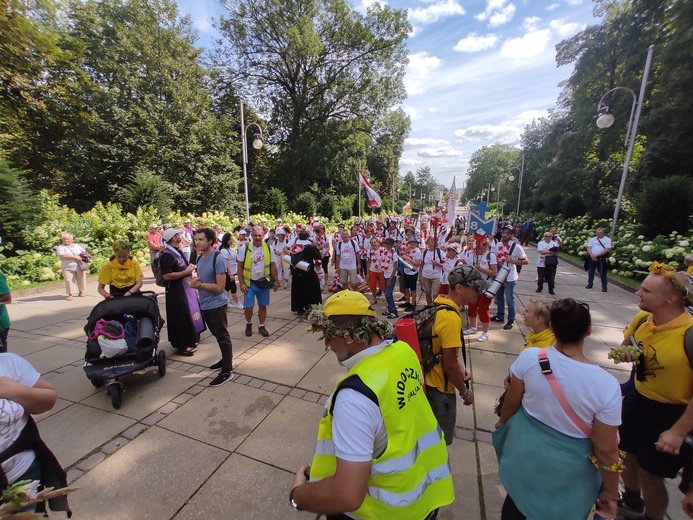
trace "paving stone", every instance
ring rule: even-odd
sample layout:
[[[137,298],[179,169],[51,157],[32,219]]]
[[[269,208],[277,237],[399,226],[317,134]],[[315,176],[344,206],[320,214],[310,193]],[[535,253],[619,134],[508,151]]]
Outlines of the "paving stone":
[[[289,395],[296,398],[301,399],[306,395],[306,391],[294,388],[289,393]]]
[[[272,392],[279,386],[273,383],[267,382],[260,387],[263,390],[267,391]]]
[[[317,402],[319,404],[324,406],[327,402],[328,398],[328,396],[321,396]]]
[[[265,381],[258,379],[252,379],[247,385],[254,388],[259,388],[265,384]]]
[[[102,447],[101,451],[109,455],[113,453],[131,441],[124,437],[118,437]]]
[[[151,426],[157,423],[166,416],[162,413],[158,411],[153,413],[141,420],[141,423],[147,425],[147,426]]]
[[[67,471],[67,484],[71,484],[76,480],[81,477],[84,473],[85,472],[81,470],[76,467],[74,467]]]
[[[159,407],[158,413],[162,414],[167,415],[171,413],[177,409],[180,405],[179,405],[175,403],[171,402],[167,404],[160,408]]]
[[[303,400],[304,400],[316,403],[320,398],[321,396],[318,394],[312,392],[308,392],[304,395]]]
[[[187,390],[187,393],[194,395],[196,395],[205,390],[205,387],[200,385],[195,385]]]
[[[188,401],[194,396],[188,393],[184,393],[174,398],[173,401],[174,402],[181,405],[186,403]]]
[[[78,468],[84,472],[87,472],[91,470],[99,464],[106,458],[106,454],[101,452],[97,452],[88,457],[77,464],[77,468]]]
[[[274,393],[276,393],[282,395],[287,395],[291,390],[291,388],[284,386],[279,385],[278,387],[274,389]]]
[[[477,430],[475,433],[477,441],[478,440],[484,443],[491,444],[492,442],[492,436],[491,432],[481,430]]]
[[[240,384],[245,385],[249,383],[254,379],[250,377],[245,375],[239,375],[233,380],[238,384]]]
[[[122,433],[122,436],[131,440],[138,436],[138,435],[149,428],[146,424],[137,423]]]
[[[455,433],[455,437],[466,441],[473,441],[475,437],[475,431],[470,429],[457,427]]]

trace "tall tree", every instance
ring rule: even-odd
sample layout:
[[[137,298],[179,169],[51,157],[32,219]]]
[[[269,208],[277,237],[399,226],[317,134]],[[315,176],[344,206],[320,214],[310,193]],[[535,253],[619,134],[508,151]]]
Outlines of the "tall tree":
[[[405,12],[377,3],[372,5],[364,16],[353,10],[345,0],[222,0],[229,13],[218,24],[225,41],[217,49],[214,59],[215,65],[225,72],[228,81],[234,85],[243,85],[247,97],[252,97],[260,110],[270,114],[270,124],[276,133],[281,157],[278,161],[289,174],[294,197],[317,179],[310,167],[322,149],[314,147],[323,126],[334,122],[378,121],[395,104],[404,98],[403,76],[407,53],[405,43],[410,29]],[[322,161],[330,163],[332,158],[323,154]]]

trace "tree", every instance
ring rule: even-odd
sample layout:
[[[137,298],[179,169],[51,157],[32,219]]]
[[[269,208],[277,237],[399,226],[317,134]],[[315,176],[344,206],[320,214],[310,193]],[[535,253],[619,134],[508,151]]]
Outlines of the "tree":
[[[263,213],[269,214],[278,217],[283,216],[287,210],[287,197],[281,190],[275,187],[272,187],[265,192],[264,201],[263,199],[261,207]]]
[[[511,169],[519,166],[521,162],[520,150],[509,145],[496,144],[491,146],[485,146],[473,153],[469,161],[468,178],[463,195],[465,199],[471,200],[485,194],[492,203],[499,199],[507,204],[507,207],[513,208],[517,200],[517,182],[510,183],[508,179]],[[501,192],[499,198],[499,179]],[[489,195],[491,187],[493,192]]]
[[[227,79],[230,84],[242,84],[249,96],[254,98],[258,107],[270,114],[270,125],[275,133],[281,166],[291,179],[293,196],[297,196],[316,178],[309,165],[308,157],[320,156],[321,148],[313,146],[324,125],[335,122],[376,121],[383,117],[392,105],[404,99],[403,79],[407,53],[405,43],[411,28],[406,19],[406,13],[378,3],[372,5],[363,17],[344,0],[307,0],[300,2],[288,2],[284,0],[223,0],[223,4],[230,13],[218,23],[225,42],[217,48],[213,61],[217,67],[228,72]]]
[[[3,243],[12,243],[16,249],[21,249],[23,245],[22,238],[22,232],[33,224],[35,216],[36,197],[30,188],[24,172],[10,167],[7,161],[0,161],[0,199],[0,238]]]

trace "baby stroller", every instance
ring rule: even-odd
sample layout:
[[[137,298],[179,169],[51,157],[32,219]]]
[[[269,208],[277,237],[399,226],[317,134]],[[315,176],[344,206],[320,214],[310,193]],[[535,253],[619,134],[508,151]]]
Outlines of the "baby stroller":
[[[107,299],[99,303],[92,309],[84,329],[88,337],[84,365],[86,375],[93,385],[98,388],[108,382],[107,393],[110,397],[114,408],[119,409],[122,403],[123,386],[119,378],[151,366],[157,366],[159,376],[163,377],[166,372],[166,352],[158,351],[159,333],[165,322],[160,316],[156,292],[146,291],[132,296]],[[89,339],[100,319],[117,321],[123,324],[128,348],[127,352],[116,357],[105,357],[97,339]]]

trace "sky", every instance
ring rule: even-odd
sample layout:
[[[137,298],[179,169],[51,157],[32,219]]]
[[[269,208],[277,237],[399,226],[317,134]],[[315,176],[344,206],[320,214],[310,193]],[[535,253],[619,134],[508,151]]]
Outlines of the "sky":
[[[589,26],[600,22],[592,15],[593,5],[590,0],[379,0],[394,8],[406,10],[413,30],[408,41],[409,57],[405,80],[407,98],[401,106],[411,119],[411,128],[400,163],[400,175],[427,165],[440,184],[450,186],[454,176],[458,189],[464,184],[469,158],[478,149],[498,143],[519,146],[523,129],[534,119],[547,115],[547,110],[555,107],[561,89],[559,84],[571,75],[572,65],[557,68],[555,60],[555,45]],[[212,39],[218,36],[211,21],[226,13],[217,0],[177,0],[182,14],[189,14],[199,35],[198,46],[210,48]],[[362,12],[376,0],[352,0],[353,7]]]

